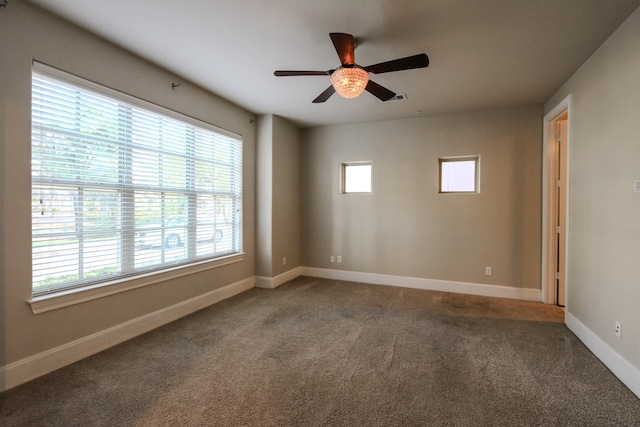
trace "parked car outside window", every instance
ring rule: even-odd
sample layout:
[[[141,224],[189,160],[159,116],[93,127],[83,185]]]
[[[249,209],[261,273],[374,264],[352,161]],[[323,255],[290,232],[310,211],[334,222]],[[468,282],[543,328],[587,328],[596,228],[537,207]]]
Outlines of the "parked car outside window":
[[[169,220],[163,229],[162,224],[149,224],[139,227],[136,233],[136,245],[141,248],[154,248],[158,247],[175,248],[184,244],[187,233],[187,225],[184,221]],[[223,231],[215,226],[213,223],[202,222],[198,222],[196,230],[196,239],[197,243],[212,242],[219,243],[223,238]]]

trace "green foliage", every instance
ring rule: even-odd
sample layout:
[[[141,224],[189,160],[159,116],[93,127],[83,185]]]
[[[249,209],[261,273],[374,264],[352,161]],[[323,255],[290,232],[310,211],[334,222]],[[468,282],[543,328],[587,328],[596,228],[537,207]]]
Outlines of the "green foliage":
[[[67,275],[55,276],[50,276],[34,284],[32,288],[36,291],[42,288],[50,287],[54,287],[61,284],[70,285],[80,280],[79,274],[65,274]],[[105,276],[111,276],[117,274],[117,267],[113,266],[104,267],[84,273],[84,280]]]

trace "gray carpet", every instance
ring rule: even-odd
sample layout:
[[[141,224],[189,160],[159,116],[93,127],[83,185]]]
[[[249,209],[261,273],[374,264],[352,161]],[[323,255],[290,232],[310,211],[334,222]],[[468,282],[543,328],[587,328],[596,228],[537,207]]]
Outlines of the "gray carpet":
[[[0,394],[0,425],[5,426],[360,426],[640,426],[640,400],[621,384],[562,323],[562,309],[541,304],[299,277],[275,290],[254,289],[32,382]]]

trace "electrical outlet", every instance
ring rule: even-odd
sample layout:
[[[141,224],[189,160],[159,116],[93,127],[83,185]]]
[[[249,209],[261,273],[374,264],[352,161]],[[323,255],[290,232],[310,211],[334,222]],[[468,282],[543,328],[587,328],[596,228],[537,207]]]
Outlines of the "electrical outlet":
[[[335,258],[332,254],[330,257],[330,262],[333,263],[335,262]]]
[[[287,261],[286,257],[283,257],[283,262],[282,260],[284,266],[285,264],[286,266]]]
[[[621,338],[621,323],[618,321],[615,322],[615,327],[614,331],[615,335],[619,338]]]
[[[485,275],[488,276],[492,276],[492,267],[488,266],[486,267],[485,268]]]
[[[341,256],[337,256],[337,263],[342,263],[342,258]]]

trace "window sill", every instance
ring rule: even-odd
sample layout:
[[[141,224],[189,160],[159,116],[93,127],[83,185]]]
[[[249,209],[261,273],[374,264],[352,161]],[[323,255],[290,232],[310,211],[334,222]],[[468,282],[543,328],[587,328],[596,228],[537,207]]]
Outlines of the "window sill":
[[[31,307],[33,314],[38,314],[97,299],[138,288],[147,286],[196,273],[243,261],[245,253],[240,253],[220,258],[154,272],[133,277],[125,278],[76,289],[72,289],[45,295],[33,297],[28,303]]]

